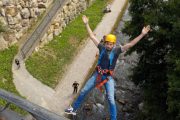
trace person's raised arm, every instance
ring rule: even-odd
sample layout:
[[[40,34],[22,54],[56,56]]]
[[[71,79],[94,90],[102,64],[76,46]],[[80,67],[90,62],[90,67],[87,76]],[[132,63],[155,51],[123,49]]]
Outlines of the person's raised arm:
[[[91,40],[93,41],[96,46],[98,46],[99,42],[100,42],[95,36],[90,27],[88,22],[89,22],[88,18],[84,15],[83,15],[82,19],[85,25]]]
[[[150,30],[150,26],[149,25],[145,27],[142,29],[142,30],[141,34],[134,39],[128,43],[121,47],[123,51],[125,51],[132,47],[140,41]]]

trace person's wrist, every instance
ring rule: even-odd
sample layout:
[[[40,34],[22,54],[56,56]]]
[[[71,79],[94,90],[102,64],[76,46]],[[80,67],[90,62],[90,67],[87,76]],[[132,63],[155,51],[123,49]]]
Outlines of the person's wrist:
[[[86,25],[88,25],[88,21],[87,23],[83,23]]]
[[[142,32],[141,35],[144,36],[147,34]]]

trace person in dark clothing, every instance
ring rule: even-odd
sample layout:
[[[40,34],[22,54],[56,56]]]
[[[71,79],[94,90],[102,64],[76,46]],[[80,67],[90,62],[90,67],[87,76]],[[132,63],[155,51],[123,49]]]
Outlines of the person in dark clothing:
[[[79,83],[76,82],[78,81],[75,81],[72,86],[74,88],[73,93],[73,94],[77,93],[78,89]]]
[[[20,62],[16,57],[15,62],[16,66],[17,64],[17,69],[21,68],[20,67]]]
[[[110,5],[109,3],[103,11],[103,13],[110,13],[111,11]]]

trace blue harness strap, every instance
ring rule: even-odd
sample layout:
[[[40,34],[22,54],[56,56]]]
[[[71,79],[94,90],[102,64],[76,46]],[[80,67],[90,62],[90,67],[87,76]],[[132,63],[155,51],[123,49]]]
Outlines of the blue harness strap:
[[[109,80],[107,76],[107,74],[110,75],[114,74],[113,73],[113,69],[111,69],[112,67],[115,54],[114,53],[114,48],[112,49],[109,55],[109,59],[110,65],[108,69],[101,69],[101,68],[100,64],[103,59],[103,55],[105,54],[106,50],[106,48],[104,48],[100,53],[98,61],[98,64],[96,68],[98,73],[96,80],[96,88],[98,88],[101,92],[102,90],[102,86]]]
[[[102,49],[102,52],[101,50],[99,57],[97,66],[98,65],[100,65],[104,52],[105,54],[106,49],[104,49],[106,48]]]
[[[114,52],[114,48],[113,48],[110,53],[109,57],[110,63],[109,69],[112,69],[113,61],[115,55]]]

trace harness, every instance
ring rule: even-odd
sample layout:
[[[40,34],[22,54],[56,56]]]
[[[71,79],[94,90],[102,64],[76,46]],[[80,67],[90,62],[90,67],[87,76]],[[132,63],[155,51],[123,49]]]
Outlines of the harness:
[[[109,69],[102,69],[100,66],[100,64],[102,60],[102,58],[106,50],[105,47],[101,52],[99,57],[98,64],[96,67],[96,70],[98,74],[96,78],[96,88],[98,88],[102,93],[102,86],[109,80],[108,76],[112,76],[113,74],[113,70],[112,66],[114,57],[114,47],[110,53],[109,58],[110,64]]]

